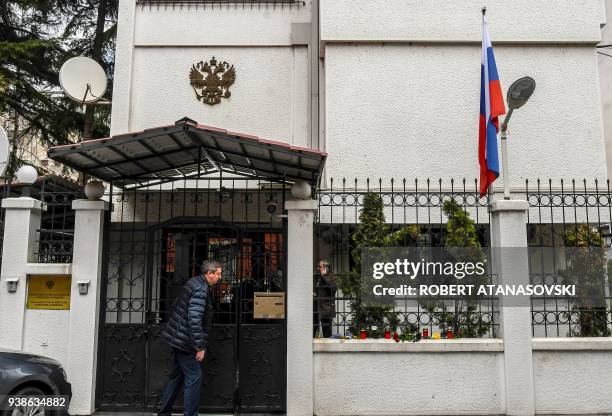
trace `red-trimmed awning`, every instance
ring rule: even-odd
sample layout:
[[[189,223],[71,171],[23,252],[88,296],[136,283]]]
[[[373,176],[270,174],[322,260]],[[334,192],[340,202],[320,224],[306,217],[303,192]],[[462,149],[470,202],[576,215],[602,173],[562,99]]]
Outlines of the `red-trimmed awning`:
[[[304,180],[316,187],[326,159],[326,153],[314,149],[292,146],[285,143],[265,140],[254,136],[198,124],[185,117],[173,125],[149,129],[139,132],[114,136],[109,138],[86,141],[79,143],[53,147],[48,150],[48,156],[76,170],[122,187],[165,182],[179,179],[200,177],[215,173],[225,172],[245,177],[289,181]]]

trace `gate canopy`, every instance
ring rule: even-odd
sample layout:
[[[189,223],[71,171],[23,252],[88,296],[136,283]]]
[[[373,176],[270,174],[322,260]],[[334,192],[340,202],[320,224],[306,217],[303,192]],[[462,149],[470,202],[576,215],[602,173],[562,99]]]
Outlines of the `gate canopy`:
[[[252,177],[276,181],[290,181],[303,180],[309,182],[313,187],[317,186],[326,158],[326,153],[313,149],[297,147],[285,143],[265,140],[254,136],[198,124],[191,119],[183,118],[173,125],[148,129],[140,132],[118,135],[108,138],[85,141],[80,143],[51,147],[48,151],[48,157],[76,170],[121,187],[136,187],[225,172],[244,177]]]

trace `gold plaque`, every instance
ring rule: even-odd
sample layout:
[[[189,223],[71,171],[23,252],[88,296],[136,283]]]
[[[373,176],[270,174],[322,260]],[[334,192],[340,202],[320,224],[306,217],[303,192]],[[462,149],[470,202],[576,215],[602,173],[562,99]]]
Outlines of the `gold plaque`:
[[[27,309],[58,310],[70,310],[71,285],[71,275],[30,275],[28,279],[27,298]]]
[[[285,293],[254,292],[254,310],[253,315],[254,319],[285,319]]]

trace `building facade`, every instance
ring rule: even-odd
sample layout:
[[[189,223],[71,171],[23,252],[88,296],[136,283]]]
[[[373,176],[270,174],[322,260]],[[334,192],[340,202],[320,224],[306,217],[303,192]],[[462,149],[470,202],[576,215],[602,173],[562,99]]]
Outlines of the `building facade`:
[[[389,414],[583,414],[612,412],[610,292],[597,338],[569,317],[583,312],[535,298],[530,309],[486,304],[459,313],[470,335],[454,340],[396,343],[385,339],[339,340],[351,332],[351,299],[340,289],[332,298],[331,339],[313,339],[313,275],[317,261],[327,259],[338,278],[352,271],[353,238],[367,194],[378,194],[389,228],[415,227],[417,245],[443,246],[450,218],[444,203],[452,199],[473,222],[475,237],[485,247],[564,246],[569,231],[585,229],[607,242],[612,215],[596,49],[606,17],[603,1],[470,1],[443,5],[420,1],[289,0],[208,2],[130,0],[120,1],[111,132],[112,138],[50,149],[48,157],[108,183],[103,200],[75,202],[74,258],[47,268],[32,257],[41,207],[36,201],[19,199],[4,203],[8,219],[28,220],[30,234],[7,228],[1,277],[23,279],[16,294],[0,291],[0,312],[19,309],[18,320],[0,320],[0,344],[45,353],[65,362],[75,393],[71,411],[89,415],[95,410],[155,410],[168,369],[170,353],[159,337],[172,302],[183,281],[196,273],[202,260],[216,258],[224,265],[226,282],[217,289],[217,310],[202,394],[202,411],[300,415]],[[480,91],[481,9],[486,6],[503,91],[517,78],[530,75],[537,83],[535,94],[513,117],[508,138],[512,200],[502,200],[500,178],[487,197],[478,197],[477,129]],[[73,276],[71,310],[34,312],[24,308],[28,275],[50,273]],[[398,313],[403,324],[438,332],[441,327],[434,312],[406,304]],[[283,316],[257,316],[255,303],[267,295],[285,295]],[[551,272],[526,263],[512,272],[524,281]],[[561,261],[541,259],[555,274]],[[78,283],[87,281],[90,293],[80,294]],[[4,258],[18,240],[11,263]]]
[[[117,57],[117,92],[114,100],[112,134],[169,124],[185,115],[201,123],[328,151],[330,156],[325,171],[327,177],[435,178],[439,177],[474,178],[478,174],[474,159],[480,75],[481,2],[444,6],[411,1],[385,2],[322,1],[315,5],[309,1],[272,4],[188,5],[179,6],[171,3],[121,3]],[[512,124],[509,150],[511,160],[517,160],[513,175],[516,185],[533,178],[606,178],[597,59],[593,48],[601,39],[600,27],[605,21],[604,1],[578,2],[567,1],[551,6],[531,2],[487,3],[490,29],[502,84],[505,89],[516,79],[529,74],[537,81],[537,93]],[[238,72],[230,100],[209,107],[197,100],[187,78],[192,65],[214,56],[233,64]],[[527,10],[533,18],[528,24],[523,17]]]

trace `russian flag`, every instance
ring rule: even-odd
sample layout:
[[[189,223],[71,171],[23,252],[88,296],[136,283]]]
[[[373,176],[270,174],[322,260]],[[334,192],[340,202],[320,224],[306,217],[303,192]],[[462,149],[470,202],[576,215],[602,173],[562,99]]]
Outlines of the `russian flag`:
[[[489,186],[499,177],[499,163],[497,137],[499,130],[499,123],[498,116],[506,113],[504,101],[491,42],[489,36],[486,17],[483,10],[483,29],[481,71],[481,87],[478,155],[480,168],[480,197],[485,195]]]

